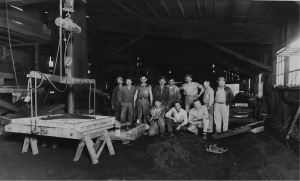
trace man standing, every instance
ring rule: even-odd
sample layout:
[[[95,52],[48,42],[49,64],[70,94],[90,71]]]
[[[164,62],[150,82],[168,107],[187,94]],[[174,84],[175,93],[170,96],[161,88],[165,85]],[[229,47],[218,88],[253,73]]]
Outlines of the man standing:
[[[165,77],[161,77],[159,80],[160,85],[158,85],[154,88],[153,95],[153,101],[159,100],[164,107],[166,107],[167,110],[168,108],[168,104],[169,90],[167,86],[165,86],[166,80],[166,78]]]
[[[181,99],[181,95],[179,89],[175,84],[175,82],[173,78],[171,78],[168,83],[170,84],[168,86],[169,90],[168,105],[169,110],[171,107],[172,109],[172,105],[173,105],[175,101],[179,101]]]
[[[160,137],[164,137],[165,129],[165,121],[164,117],[165,113],[165,107],[160,104],[162,103],[158,100],[155,101],[155,106],[153,106],[150,110],[151,117],[149,121],[151,125],[150,129],[149,127],[149,133],[148,131],[149,136],[153,136],[159,133],[160,133]]]
[[[187,130],[187,126],[186,125],[188,124],[187,113],[184,109],[181,108],[181,102],[179,101],[175,101],[175,107],[171,108],[166,114],[165,117],[167,118],[167,122],[168,130],[170,133],[170,137],[174,137],[173,129],[175,126],[177,131],[181,130],[185,131]]]
[[[135,91],[135,87],[131,85],[132,83],[132,82],[131,78],[127,78],[126,81],[126,86],[123,86],[120,91],[118,95],[118,100],[120,103],[122,107],[121,111],[121,115],[120,122],[124,124],[126,120],[126,115],[128,119],[128,120],[127,124],[131,124],[133,120],[134,99]]]
[[[112,110],[114,110],[114,115],[117,121],[120,121],[121,107],[121,105],[119,101],[118,100],[118,94],[120,90],[122,87],[123,80],[122,77],[118,77],[116,80],[118,84],[118,86],[116,86],[113,90],[111,102]]]
[[[210,86],[210,82],[206,80],[203,84],[205,89],[204,92],[203,101],[207,108],[209,117],[209,124],[207,132],[210,133],[214,132],[213,131],[213,111],[214,95],[214,91]]]
[[[228,130],[229,114],[229,107],[232,102],[234,98],[234,97],[233,93],[230,87],[225,86],[225,81],[226,81],[224,77],[219,77],[217,81],[218,85],[219,85],[215,90],[215,95],[214,114],[214,119],[216,126],[216,131],[217,133],[221,133],[222,132],[221,129],[222,121],[223,123],[223,132],[227,131]]]
[[[193,105],[194,103],[194,108],[190,110],[189,115],[189,120],[190,126],[189,124],[188,130],[198,135],[198,128],[203,128],[203,135],[202,139],[206,140],[207,138],[206,136],[209,124],[208,116],[208,112],[206,106],[204,105],[202,106],[199,100],[194,100]]]
[[[138,106],[137,107],[137,123],[141,123],[142,122],[146,123],[146,115],[148,114],[150,105],[152,105],[153,100],[152,91],[151,85],[147,85],[146,83],[147,79],[144,75],[140,79],[141,83],[138,87],[137,85],[136,91],[134,97],[134,105]],[[141,121],[142,116],[143,114],[143,121]],[[149,99],[150,97],[150,101],[149,103]]]
[[[190,107],[193,103],[194,100],[198,99],[204,91],[204,90],[203,86],[198,83],[192,81],[193,76],[188,74],[185,75],[185,81],[188,83],[183,84],[179,89],[184,91],[185,99],[185,109],[188,113],[190,109]],[[200,93],[198,95],[198,89],[201,89]]]

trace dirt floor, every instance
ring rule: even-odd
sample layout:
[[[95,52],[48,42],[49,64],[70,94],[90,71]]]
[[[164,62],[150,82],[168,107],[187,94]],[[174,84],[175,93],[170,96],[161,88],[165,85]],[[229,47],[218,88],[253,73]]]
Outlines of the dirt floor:
[[[73,158],[77,147],[78,141],[65,139],[58,139],[58,148],[54,149],[49,145],[46,147],[41,147],[41,139],[39,142],[39,155],[32,155],[31,150],[26,153],[21,153],[22,146],[24,135],[7,133],[0,135],[0,180],[6,180],[10,179],[19,180],[47,179],[68,180],[88,180],[92,179],[105,180],[141,180],[145,179],[150,180],[172,180],[177,179],[184,180],[191,179],[195,180],[212,179],[217,180],[221,179],[252,180],[281,180],[285,179],[292,180],[299,180],[299,156],[290,150],[283,144],[266,131],[255,134],[249,132],[219,140],[214,140],[210,138],[206,141],[202,141],[201,138],[187,133],[182,136],[177,135],[177,139],[162,138],[145,135],[139,138],[130,145],[124,145],[118,141],[114,141],[113,144],[116,154],[110,157],[107,148],[103,151],[98,164],[93,165],[86,149],[78,162],[73,162]],[[175,143],[183,149],[187,150],[191,155],[191,160],[189,164],[185,163],[178,165],[167,164],[168,168],[161,168],[154,164],[154,158],[145,159],[136,157],[137,153],[141,153],[146,149],[148,145],[162,142],[167,141]],[[210,144],[216,144],[229,149],[226,153],[221,154],[205,153],[205,147]]]

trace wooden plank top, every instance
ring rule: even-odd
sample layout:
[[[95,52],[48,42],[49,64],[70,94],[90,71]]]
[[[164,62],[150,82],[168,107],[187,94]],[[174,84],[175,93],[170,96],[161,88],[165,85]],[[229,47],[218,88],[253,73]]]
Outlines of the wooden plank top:
[[[48,78],[51,81],[60,83],[65,84],[95,84],[95,79],[91,79],[77,78],[63,76],[61,77],[57,75],[47,74],[42,74],[44,75],[43,77],[40,73],[33,71],[31,71],[29,75],[27,73],[27,77],[30,77],[39,79],[48,80],[46,79]],[[48,77],[47,78],[46,78],[44,77]]]
[[[33,125],[37,124],[37,126],[44,127],[64,128],[71,129],[75,129],[82,132],[88,131],[110,125],[114,125],[115,123],[115,118],[113,117],[107,116],[103,116],[95,115],[97,116],[89,115],[83,115],[86,116],[91,117],[91,119],[83,119],[69,118],[71,119],[64,118],[52,119],[50,118],[55,116],[38,116],[37,118],[37,122],[35,117],[13,119],[12,118],[11,123],[15,124],[24,125]],[[61,114],[62,115],[54,115],[57,116],[65,116]],[[42,119],[45,118],[47,119]]]

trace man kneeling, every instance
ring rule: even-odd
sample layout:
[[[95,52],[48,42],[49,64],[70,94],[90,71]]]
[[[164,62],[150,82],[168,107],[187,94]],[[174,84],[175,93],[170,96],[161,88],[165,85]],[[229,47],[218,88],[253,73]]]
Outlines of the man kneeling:
[[[181,130],[186,131],[187,129],[187,128],[186,124],[188,123],[187,114],[185,110],[181,108],[181,102],[179,101],[175,101],[175,107],[174,107],[167,112],[165,116],[167,118],[167,122],[168,130],[170,133],[170,137],[172,137],[174,136],[173,129],[175,126],[177,131]]]
[[[148,134],[150,135],[148,136],[153,136],[159,133],[160,131],[160,137],[164,137],[165,127],[165,121],[164,117],[166,110],[164,106],[162,106],[160,100],[156,100],[155,102],[155,106],[153,106],[150,110],[151,117],[149,121],[151,126],[150,126]]]
[[[196,101],[193,101],[194,108],[190,110],[189,115],[189,120],[190,126],[189,124],[188,130],[198,135],[198,128],[203,128],[203,135],[202,139],[207,139],[206,135],[209,124],[208,113],[206,106],[202,106],[199,100],[194,100]]]

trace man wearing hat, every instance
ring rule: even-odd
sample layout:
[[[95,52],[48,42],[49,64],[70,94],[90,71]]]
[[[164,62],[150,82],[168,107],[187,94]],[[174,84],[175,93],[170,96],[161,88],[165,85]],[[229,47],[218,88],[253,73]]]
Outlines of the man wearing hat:
[[[123,86],[120,90],[119,94],[118,95],[118,100],[121,104],[122,109],[121,110],[121,115],[120,122],[124,124],[130,125],[132,123],[134,114],[134,99],[135,91],[136,91],[135,87],[130,84],[132,84],[132,80],[131,78],[127,78],[126,81],[126,86]],[[127,123],[126,120],[126,116],[127,118]]]
[[[189,111],[192,104],[193,106],[193,101],[198,99],[204,91],[204,90],[203,86],[196,82],[192,82],[193,75],[186,74],[184,78],[187,83],[183,84],[180,88],[180,90],[183,90],[185,97],[185,109],[188,114]],[[198,95],[198,89],[201,89],[200,93]]]
[[[118,100],[118,94],[120,90],[122,87],[123,80],[122,77],[117,77],[116,82],[118,83],[118,87],[117,85],[113,90],[111,102],[112,110],[114,110],[114,115],[117,121],[120,121],[121,105],[119,101]]]
[[[233,92],[232,91],[230,87],[225,86],[226,79],[223,77],[219,77],[217,81],[218,85],[219,85],[214,91],[215,100],[214,109],[214,119],[216,126],[216,131],[217,133],[221,133],[222,131],[221,132],[222,121],[223,123],[223,132],[224,132],[228,130],[229,116],[229,108],[234,98]]]
[[[154,90],[153,91],[153,101],[159,100],[160,101],[162,106],[164,106],[168,111],[168,102],[169,92],[169,88],[165,85],[166,81],[167,81],[165,77],[162,76],[158,81],[159,81],[160,85],[155,86]]]
[[[140,78],[141,84],[136,87],[136,90],[134,98],[134,105],[138,106],[137,107],[137,122],[139,123],[143,122],[146,123],[146,116],[149,111],[149,108],[151,104],[152,106],[153,98],[151,85],[147,85],[146,83],[147,79],[146,76],[143,76]],[[141,120],[143,114],[143,121],[141,121]],[[149,100],[150,98],[150,102]]]

